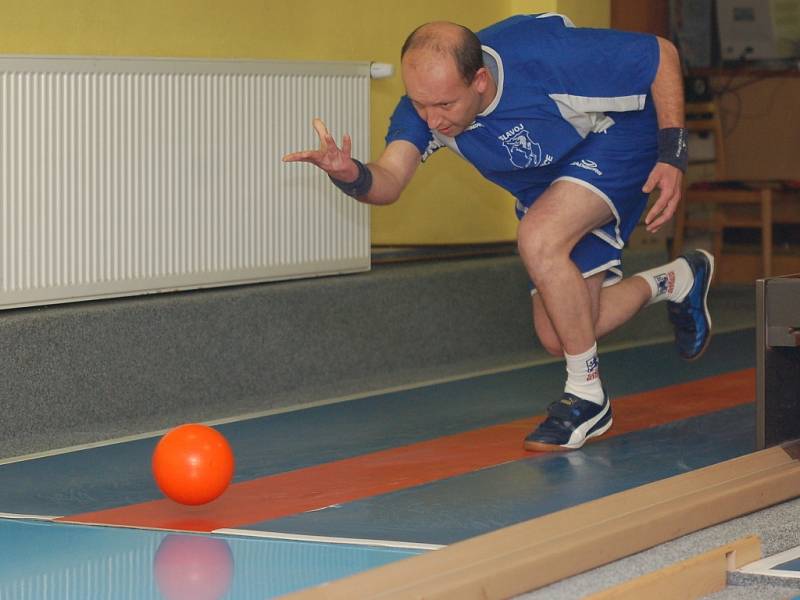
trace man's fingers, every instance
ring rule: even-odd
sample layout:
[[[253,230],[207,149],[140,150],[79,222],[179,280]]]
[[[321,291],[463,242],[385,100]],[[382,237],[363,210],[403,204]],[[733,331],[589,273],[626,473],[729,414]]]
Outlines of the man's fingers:
[[[324,139],[324,138],[329,136],[330,134],[326,126],[322,120],[318,118],[313,118],[312,124],[320,139]]]
[[[659,200],[654,204],[648,212],[645,218],[645,224],[649,226],[653,223],[661,213],[663,209],[663,203]]]
[[[659,197],[651,209],[646,215],[645,222],[649,231],[654,231],[673,217],[680,200],[682,190],[681,186],[682,174],[676,167],[658,162],[649,175],[647,180],[642,189],[646,194],[658,189]]]
[[[657,179],[655,172],[651,172],[649,176],[642,189],[643,193],[650,193],[654,190],[656,185]]]
[[[646,229],[651,233],[656,231],[666,220],[661,208],[657,203],[649,212],[645,219]]]
[[[659,226],[671,218],[674,211],[674,207],[672,207],[665,197],[661,197],[651,208],[645,218],[645,223],[649,231],[651,227],[657,227]]]
[[[646,230],[651,233],[654,233],[658,231],[662,225],[668,221],[670,217],[666,216],[662,214],[662,215],[657,218],[653,222],[646,226]]]
[[[320,151],[314,150],[309,150],[305,151],[302,151],[285,154],[282,158],[282,162],[308,162],[319,166],[321,160]]]
[[[298,152],[288,153],[282,157],[282,162],[289,162],[300,161],[309,158],[309,151],[302,151]]]
[[[300,161],[311,163],[329,173],[341,172],[345,165],[353,166],[349,159],[352,148],[352,140],[350,135],[344,134],[342,142],[342,148],[340,149],[324,123],[320,118],[314,118],[312,122],[314,129],[320,140],[320,148],[316,150],[310,150],[288,153],[282,157],[282,162],[296,162]]]
[[[332,139],[328,130],[326,126],[322,120],[318,118],[314,118],[312,124],[320,140],[320,150],[323,152],[327,151],[328,147],[332,142]]]
[[[668,197],[662,196],[653,206],[646,216],[645,221],[647,231],[654,233],[664,224],[672,218],[676,210],[679,199],[679,195],[673,195]]]

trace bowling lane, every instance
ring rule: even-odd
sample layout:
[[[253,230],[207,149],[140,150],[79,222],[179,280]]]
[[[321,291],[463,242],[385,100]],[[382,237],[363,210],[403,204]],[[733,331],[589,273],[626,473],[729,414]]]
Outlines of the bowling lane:
[[[423,552],[416,549],[258,539],[216,535],[175,534],[142,530],[84,526],[58,523],[0,519],[0,598],[35,598],[39,600],[134,598],[138,600],[218,600],[224,597],[240,600],[263,600],[387,564]]]
[[[444,479],[531,457],[521,446],[520,441],[532,427],[534,419],[527,419],[441,438],[236,484],[230,487],[218,501],[189,511],[169,501],[162,500],[63,517],[72,522],[200,531],[230,528],[322,509],[402,489],[411,488]],[[754,372],[748,369],[612,400],[615,424],[608,434],[589,443],[602,445],[612,438],[634,431],[648,430],[693,416],[713,413],[731,407],[753,404]]]
[[[752,403],[601,440],[571,453],[543,454],[412,488],[284,518],[265,521],[242,529],[260,531],[325,536],[350,536],[446,545],[648,483],[743,455],[755,450],[755,410]]]
[[[551,363],[393,392],[335,404],[238,421],[217,426],[232,444],[237,463],[234,484],[413,444],[483,428],[497,426],[543,413],[546,405],[559,395],[563,384],[563,364]],[[154,437],[0,465],[0,513],[30,514],[60,516],[101,510],[161,499],[150,472],[150,458],[158,437]],[[716,336],[703,360],[688,364],[678,358],[671,343],[610,352],[602,355],[603,376],[614,398],[748,368],[754,366],[754,331],[743,330]]]

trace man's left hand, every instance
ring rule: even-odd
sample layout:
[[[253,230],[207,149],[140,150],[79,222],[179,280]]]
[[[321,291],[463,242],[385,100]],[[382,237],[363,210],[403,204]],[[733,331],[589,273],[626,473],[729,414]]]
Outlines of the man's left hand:
[[[645,217],[646,228],[648,232],[655,233],[667,222],[673,217],[681,197],[683,174],[681,170],[669,164],[659,162],[655,165],[642,189],[644,193],[650,193],[657,188],[660,195]]]

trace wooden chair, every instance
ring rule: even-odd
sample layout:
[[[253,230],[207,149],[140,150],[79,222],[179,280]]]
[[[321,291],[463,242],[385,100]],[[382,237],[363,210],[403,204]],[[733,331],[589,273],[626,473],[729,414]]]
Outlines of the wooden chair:
[[[690,164],[706,162],[713,166],[714,176],[712,180],[694,182],[685,186],[683,197],[676,214],[672,251],[673,258],[682,253],[687,230],[691,229],[709,231],[712,235],[712,252],[717,262],[718,273],[725,256],[724,233],[727,228],[745,228],[760,230],[761,260],[761,277],[773,275],[773,224],[778,223],[800,223],[800,188],[796,182],[778,180],[766,181],[742,181],[726,179],[726,166],[723,139],[723,129],[717,104],[713,102],[703,103],[689,103],[686,107],[686,124],[688,131],[705,135],[713,135],[715,155],[711,161],[693,161],[689,147]],[[692,206],[704,205],[708,208],[702,216],[693,216]]]

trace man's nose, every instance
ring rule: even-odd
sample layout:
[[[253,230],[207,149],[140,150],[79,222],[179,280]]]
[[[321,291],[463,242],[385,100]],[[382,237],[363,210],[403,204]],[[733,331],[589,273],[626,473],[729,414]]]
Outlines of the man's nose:
[[[426,120],[429,128],[436,131],[442,123],[442,119],[441,114],[434,110],[429,109],[426,115]]]

